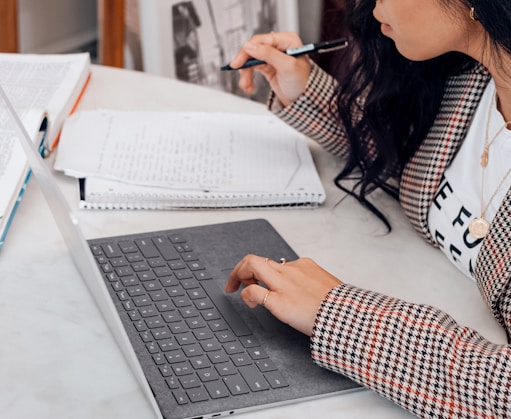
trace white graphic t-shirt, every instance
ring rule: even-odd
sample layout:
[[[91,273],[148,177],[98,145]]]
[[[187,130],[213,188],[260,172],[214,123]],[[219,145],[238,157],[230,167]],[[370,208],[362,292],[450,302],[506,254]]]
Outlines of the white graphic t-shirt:
[[[481,215],[481,191],[484,190],[482,207],[485,208],[492,196],[496,192],[485,213],[485,218],[490,224],[511,185],[511,173],[502,181],[511,167],[511,130],[504,128],[496,138],[495,136],[506,122],[497,108],[495,94],[495,87],[493,79],[486,89],[474,117],[466,138],[450,166],[446,170],[429,212],[428,221],[430,232],[448,258],[466,275],[472,278],[476,259],[483,240],[474,238],[469,232],[468,228],[471,221]],[[482,186],[482,173],[481,158],[484,148],[488,116],[490,123],[488,133],[488,142],[490,143],[488,164],[484,174],[485,182]]]

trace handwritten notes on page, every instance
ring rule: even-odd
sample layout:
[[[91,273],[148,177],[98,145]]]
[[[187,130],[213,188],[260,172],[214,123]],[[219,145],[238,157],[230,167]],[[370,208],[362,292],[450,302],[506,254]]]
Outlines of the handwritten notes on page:
[[[91,185],[108,182],[130,185],[139,193],[144,186],[154,195],[154,188],[159,188],[168,196],[170,191],[180,192],[273,194],[306,192],[314,189],[314,193],[324,194],[305,138],[272,115],[259,115],[189,112],[159,112],[98,110],[80,112],[69,118],[64,127],[56,161],[55,168],[77,178],[96,179],[102,182],[90,182]]]

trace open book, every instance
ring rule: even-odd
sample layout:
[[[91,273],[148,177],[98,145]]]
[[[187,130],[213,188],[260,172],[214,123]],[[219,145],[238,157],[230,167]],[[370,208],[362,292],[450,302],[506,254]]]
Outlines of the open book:
[[[105,209],[149,209],[281,206],[287,205],[316,206],[324,201],[325,193],[313,162],[306,138],[272,115],[260,115],[216,113],[97,110],[77,112],[65,122],[54,168],[80,179],[80,204],[82,208]]]
[[[90,57],[87,53],[58,55],[14,54],[0,53],[0,82],[28,132],[39,147],[41,153],[45,156],[56,146],[61,128],[65,119],[73,110],[85,88],[90,75]],[[4,107],[0,106],[0,244],[2,245],[30,176],[30,169],[21,145],[16,137],[16,130]]]

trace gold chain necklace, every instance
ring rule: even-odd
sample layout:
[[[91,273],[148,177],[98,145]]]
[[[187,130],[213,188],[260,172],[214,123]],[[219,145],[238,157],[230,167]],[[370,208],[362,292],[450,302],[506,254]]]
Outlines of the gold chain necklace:
[[[489,129],[492,112],[493,103],[496,103],[496,92],[495,90],[489,109],[485,133],[485,143],[481,157],[480,163],[482,168],[481,185],[481,215],[472,220],[469,225],[469,231],[472,236],[477,239],[483,239],[487,234],[491,225],[485,218],[485,214],[490,204],[511,172],[511,168],[509,168],[485,206],[484,203],[485,170],[489,161],[489,149],[491,145],[511,122],[506,122],[497,132],[494,136],[491,141],[488,141],[489,137]]]

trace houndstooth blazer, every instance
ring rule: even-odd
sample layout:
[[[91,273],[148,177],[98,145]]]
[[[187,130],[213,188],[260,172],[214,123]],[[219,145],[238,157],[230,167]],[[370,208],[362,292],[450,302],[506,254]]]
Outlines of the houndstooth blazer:
[[[346,375],[398,404],[419,417],[456,418],[496,418],[511,417],[511,346],[493,344],[474,331],[459,325],[446,313],[428,306],[409,303],[349,285],[343,284],[330,292],[319,308],[311,342],[312,359],[319,365]],[[427,225],[428,211],[444,171],[452,160],[465,136],[472,117],[490,77],[483,67],[478,66],[463,74],[449,79],[442,104],[435,122],[427,138],[404,169],[400,183],[400,201],[412,224],[423,237],[434,244]],[[509,191],[494,220],[476,261],[475,276],[480,292],[495,317],[505,329],[509,339],[511,332],[511,191]],[[274,111],[280,118],[320,143],[328,150],[341,157],[346,151],[345,132],[329,109],[335,81],[314,65],[306,91],[291,107]],[[273,108],[273,102],[271,97],[269,104]]]

